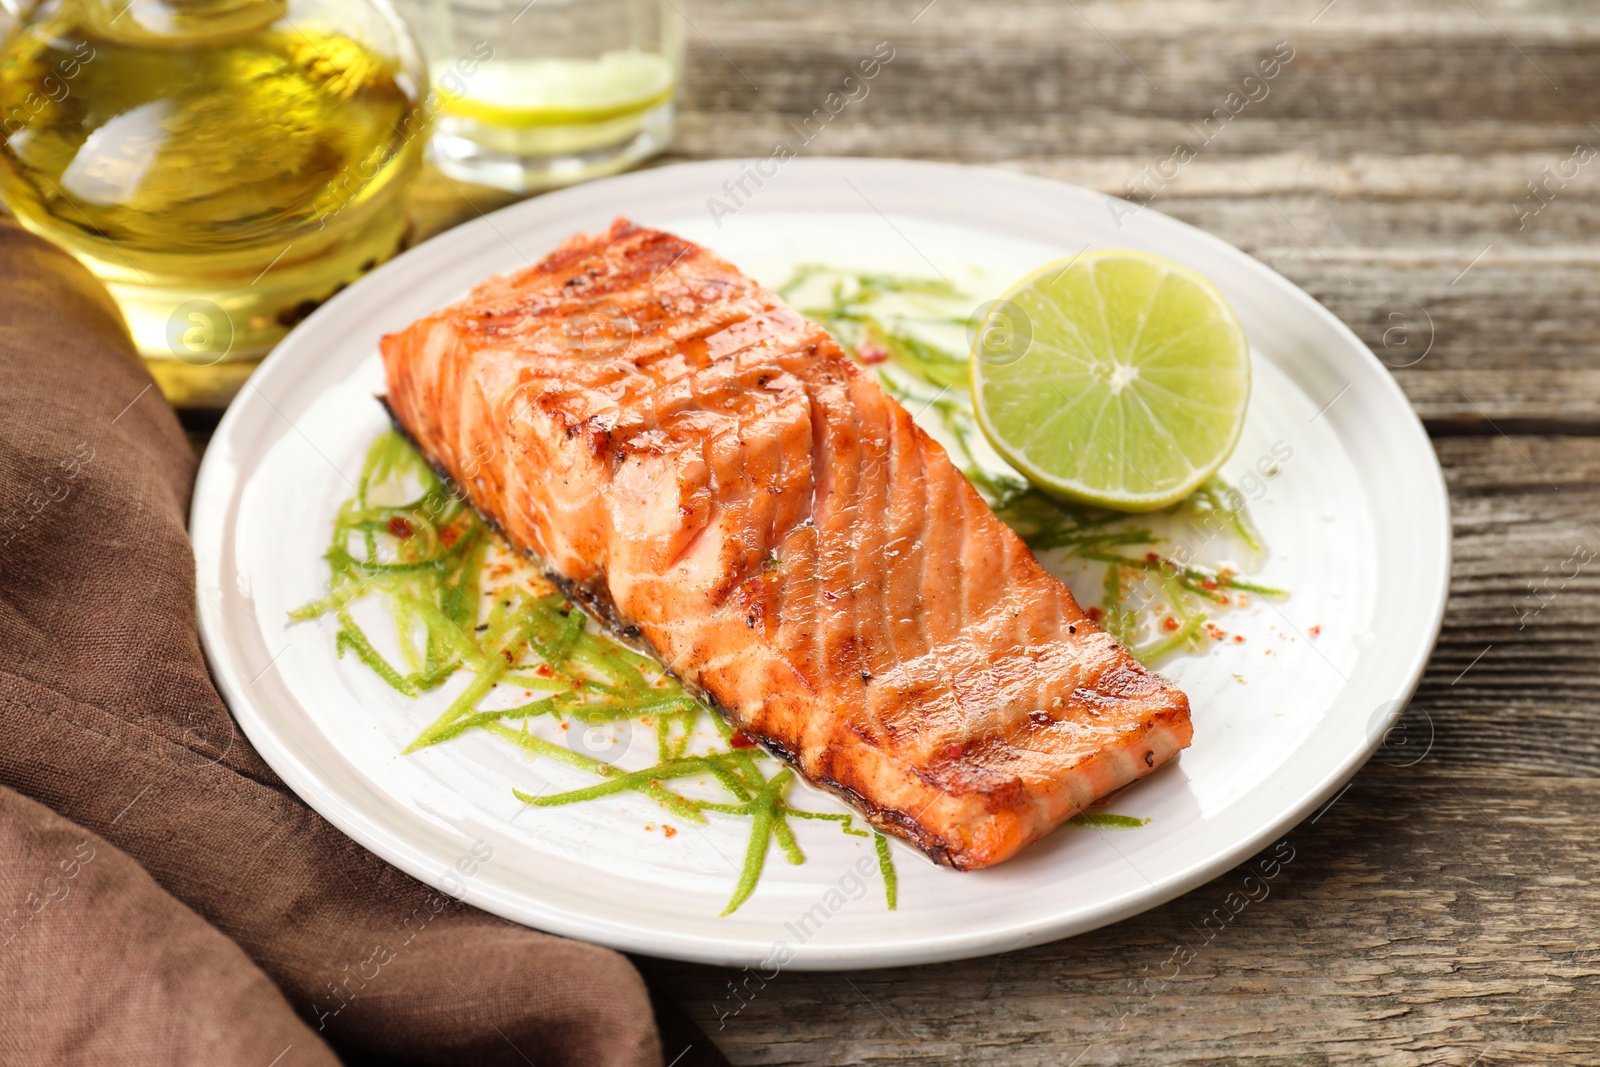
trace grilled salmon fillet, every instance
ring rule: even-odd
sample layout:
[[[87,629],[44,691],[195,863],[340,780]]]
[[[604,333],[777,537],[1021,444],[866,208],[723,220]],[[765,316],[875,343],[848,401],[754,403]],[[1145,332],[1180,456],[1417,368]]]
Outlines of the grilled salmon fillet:
[[[1067,589],[991,511],[937,443],[821,330],[712,252],[669,234],[618,220],[606,234],[573,237],[535,267],[482,284],[464,300],[382,340],[390,411],[436,467],[456,481],[476,508],[626,637],[641,639],[684,682],[762,746],[938,862],[967,871],[1003,861],[1092,802],[1163,765],[1191,741],[1188,700],[1086,617]]]

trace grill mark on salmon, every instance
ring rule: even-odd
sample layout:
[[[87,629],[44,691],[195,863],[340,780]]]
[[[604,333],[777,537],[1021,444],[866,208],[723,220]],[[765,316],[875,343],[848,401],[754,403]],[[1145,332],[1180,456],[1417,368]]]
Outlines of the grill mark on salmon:
[[[619,219],[605,234],[573,237],[535,267],[484,283],[464,300],[382,340],[390,413],[422,452],[514,546],[536,558],[566,590],[633,645],[647,649],[729,721],[812,782],[841,796],[877,827],[913,843],[937,862],[966,871],[1001,862],[1087,805],[1170,761],[1192,739],[1187,699],[1093,623],[1011,530],[999,521],[942,450],[827,334],[705,248]]]

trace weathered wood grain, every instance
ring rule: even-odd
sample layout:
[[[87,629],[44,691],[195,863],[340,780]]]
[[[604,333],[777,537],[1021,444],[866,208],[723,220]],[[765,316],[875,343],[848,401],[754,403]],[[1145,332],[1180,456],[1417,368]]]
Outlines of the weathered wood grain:
[[[849,975],[784,973],[719,1030],[728,1007],[728,971],[645,961],[738,1064],[1061,1064],[1158,1063],[1433,1064],[1600,1063],[1600,936],[1591,842],[1599,826],[1600,560],[1574,569],[1575,551],[1600,548],[1600,372],[1594,336],[1600,305],[1600,165],[1529,193],[1582,144],[1600,146],[1590,110],[1600,69],[1600,23],[1580,4],[1308,2],[975,3],[824,3],[787,7],[717,0],[690,9],[698,30],[676,158],[769,153],[873,41],[892,40],[897,54],[861,103],[846,110],[804,151],[982,162],[1127,195],[1235,86],[1249,65],[1283,39],[1297,51],[1264,100],[1249,105],[1150,198],[1150,205],[1223,236],[1305,286],[1383,357],[1433,433],[1452,493],[1456,554],[1444,633],[1407,718],[1406,742],[1432,741],[1422,762],[1396,742],[1323,817],[1286,835],[1296,855],[1266,901],[1251,905],[1174,977],[1167,960],[1243,879],[1241,868],[1165,907],[1091,935],[989,960]],[[1415,332],[1393,334],[1398,311]]]
[[[1266,900],[1251,904],[1202,950],[1195,927],[1243,881],[1248,864],[1164,907],[1090,935],[989,960],[856,974],[783,974],[733,1017],[728,971],[647,961],[738,1063],[1066,1064],[1211,1063],[1417,1064],[1600,1063],[1600,1033],[1589,1022],[1600,1000],[1600,896],[1594,878],[1594,835],[1600,832],[1600,735],[1594,712],[1600,681],[1600,578],[1591,565],[1518,630],[1517,605],[1530,605],[1528,586],[1586,542],[1600,558],[1600,533],[1585,525],[1600,514],[1600,440],[1492,435],[1439,440],[1455,510],[1456,559],[1444,637],[1398,735],[1327,813],[1284,835],[1296,854]],[[1168,958],[1181,943],[1198,949],[1198,959],[1176,974]]]
[[[1298,827],[1252,862],[1161,908],[1092,934],[991,959],[843,975],[784,973],[754,994],[736,1016],[726,971],[681,964],[645,962],[737,1063],[1102,1064],[1249,1062],[1394,1065],[1600,1062],[1600,1040],[1590,1022],[1600,987],[1600,937],[1592,917],[1600,903],[1588,840],[1600,825],[1600,788],[1591,779],[1507,780],[1458,774],[1427,761],[1405,771],[1373,764],[1316,823]],[[1270,895],[1240,907],[1246,876],[1273,857],[1292,857],[1266,886]]]
[[[1242,868],[1162,908],[1088,936],[987,960],[853,975],[782,974],[724,1027],[730,972],[643,960],[738,1064],[1059,1064],[1160,1063],[1433,1064],[1600,1063],[1600,905],[1592,872],[1599,824],[1600,561],[1574,568],[1578,549],[1600,550],[1600,403],[1595,324],[1600,317],[1600,165],[1532,198],[1528,189],[1583,144],[1600,144],[1589,110],[1600,71],[1600,26],[1582,4],[1384,4],[1339,0],[1310,25],[1325,2],[1273,6],[1231,2],[934,4],[914,3],[771,5],[719,0],[697,3],[681,136],[668,160],[770,153],[878,39],[897,50],[866,99],[844,111],[804,152],[929,158],[991,164],[1140,198],[1243,247],[1312,292],[1384,358],[1432,431],[1452,493],[1455,561],[1444,633],[1398,738],[1325,816],[1286,835],[1295,855],[1267,900],[1249,906],[1175,975],[1170,955],[1243,880]],[[1137,185],[1234,88],[1246,69],[1284,39],[1297,54],[1270,87],[1160,188]],[[506,201],[434,179],[425,198],[441,226]]]
[[[803,152],[902,156],[986,163],[1062,179],[1121,195],[1136,189],[1156,207],[1221,235],[1289,275],[1379,347],[1396,306],[1422,310],[1435,335],[1428,359],[1396,375],[1426,421],[1441,428],[1584,431],[1600,422],[1600,376],[1588,361],[1599,289],[1600,165],[1580,164],[1571,180],[1554,180],[1579,143],[1600,148],[1600,130],[1591,124],[1600,26],[1581,6],[1565,3],[1390,4],[1316,0],[1272,6],[1203,2],[1085,3],[827,3],[779,8],[734,0],[696,4],[684,120],[674,158],[767,153],[779,139],[799,147],[795,129],[875,41],[890,41],[896,53],[864,99],[843,111]],[[1282,40],[1295,51],[1261,96],[1206,141],[1196,128]],[[1196,157],[1157,188],[1148,176],[1182,141]]]
[[[1579,144],[1600,149],[1600,18],[1581,0],[1296,0],[1267,6],[1251,0],[829,0],[781,5],[744,0],[694,0],[680,137],[663,161],[768,154],[778,140],[799,146],[798,125],[879,40],[896,50],[865,98],[847,107],[801,153],[923,158],[995,165],[1140,199],[1241,246],[1310,291],[1385,359],[1433,434],[1453,498],[1454,568],[1443,636],[1397,739],[1326,813],[1285,835],[1294,853],[1266,899],[1248,906],[1208,943],[1197,928],[1241,884],[1248,865],[1148,914],[1072,940],[984,960],[877,972],[781,975],[720,1029],[731,971],[641,960],[738,1064],[1458,1064],[1600,1064],[1600,893],[1593,878],[1600,824],[1600,522],[1600,158],[1553,180]],[[502,206],[512,198],[429,175],[412,198],[418,238]],[[1295,51],[1268,89],[1207,141],[1195,129],[1281,40]],[[1148,176],[1182,141],[1196,157],[1158,186]],[[1199,950],[1176,974],[1168,960],[1185,943]]]
[[[665,160],[768,154],[780,140],[804,154],[900,156],[991,164],[1139,198],[1240,245],[1306,288],[1380,351],[1399,310],[1433,338],[1427,358],[1414,365],[1392,352],[1398,379],[1424,419],[1439,430],[1591,432],[1600,422],[1600,370],[1590,360],[1600,295],[1600,162],[1569,163],[1578,144],[1600,149],[1600,113],[1589,112],[1600,75],[1600,23],[1575,3],[1388,3],[1314,0],[1272,6],[1202,0],[988,3],[972,0],[766,5],[743,0],[705,0],[689,9],[693,27],[679,141]],[[879,40],[896,50],[868,91],[803,147],[799,126]],[[425,233],[507,201],[436,177],[424,185]],[[1259,96],[1207,139],[1199,125],[1241,89]],[[1242,81],[1283,42],[1294,51],[1277,76],[1252,89]],[[1150,178],[1181,142],[1196,153],[1169,181]]]

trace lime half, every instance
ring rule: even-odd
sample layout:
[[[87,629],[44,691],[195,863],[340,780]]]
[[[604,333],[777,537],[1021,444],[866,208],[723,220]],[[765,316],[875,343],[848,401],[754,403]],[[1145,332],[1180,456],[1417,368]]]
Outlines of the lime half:
[[[1243,329],[1221,293],[1198,274],[1160,257],[1133,251],[1101,251],[1052,263],[1033,272],[981,313],[971,357],[971,381],[979,425],[994,447],[1038,487],[1058,497],[1119,510],[1142,511],[1170,505],[1192,492],[1228,458],[1240,435],[1250,391],[1249,347]]]
[[[654,54],[628,51],[608,53],[598,59],[497,59],[486,64],[465,81],[465,89],[453,92],[441,85],[444,113],[509,127],[531,127],[599,122],[638,114],[671,98],[676,88],[677,74],[670,60]]]

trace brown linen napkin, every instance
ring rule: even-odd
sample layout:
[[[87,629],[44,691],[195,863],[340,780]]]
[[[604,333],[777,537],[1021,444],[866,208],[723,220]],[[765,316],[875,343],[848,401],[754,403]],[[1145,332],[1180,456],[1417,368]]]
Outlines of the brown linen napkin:
[[[4,959],[4,1000],[0,1007],[0,1061],[9,1064],[114,1063],[158,1067],[178,1063],[265,1063],[277,1055],[281,1066],[337,1067],[338,1059],[293,1012],[281,993],[235,944],[157,886],[137,863],[102,839],[10,789],[0,790],[0,900],[17,903],[0,920],[0,952]]]
[[[145,869],[159,886],[232,940],[270,977],[311,1030],[339,1047],[432,1064],[660,1065],[664,1057],[649,996],[634,966],[613,951],[520,928],[436,893],[360,848],[288,792],[236,729],[207,674],[197,638],[193,562],[184,527],[195,460],[172,413],[135,358],[117,311],[97,283],[71,258],[0,218],[0,718],[0,781],[103,838]],[[36,1005],[44,1023],[66,1030],[88,1023],[118,1043],[147,1040],[106,1005],[115,995],[40,997],[35,983],[91,992],[96,952],[171,906],[144,890],[106,896],[106,909],[71,913],[94,928],[29,969],[0,953],[0,999]],[[247,973],[197,984],[198,1001],[176,1024],[290,1033]],[[678,1067],[726,1063],[707,1039],[683,1019],[665,1017]],[[326,1051],[296,1042],[280,1066],[316,1062]],[[260,1045],[248,1059],[207,1056],[208,1063],[268,1063],[277,1052]],[[55,832],[29,823],[11,829],[12,836]],[[26,871],[0,907],[15,908]],[[152,955],[142,981],[161,981]]]

